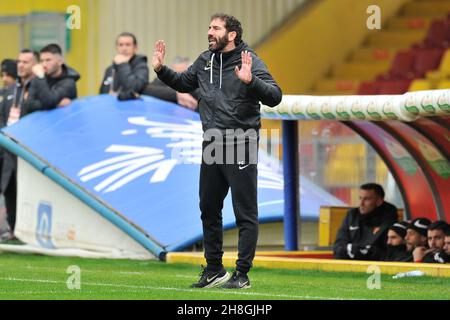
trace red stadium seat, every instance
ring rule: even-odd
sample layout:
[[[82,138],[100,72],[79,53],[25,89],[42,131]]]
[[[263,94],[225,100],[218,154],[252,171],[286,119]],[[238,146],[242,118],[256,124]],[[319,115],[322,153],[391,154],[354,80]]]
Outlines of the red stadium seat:
[[[379,90],[377,82],[373,81],[368,82],[366,81],[367,82],[362,82],[359,87],[357,93],[359,95],[374,95],[378,94],[378,90]]]
[[[413,66],[414,68],[414,58],[415,60],[414,52],[410,51],[402,51],[397,53],[388,72],[385,74],[378,76],[377,79],[382,81],[384,80],[407,79],[413,79],[414,77]]]
[[[382,95],[383,94],[387,95],[390,94],[403,94],[407,92],[409,88],[411,81],[412,80],[394,80],[390,81],[380,81],[379,84],[379,89],[378,94]]]
[[[433,21],[427,34],[426,38],[423,43],[422,47],[427,48],[446,48],[450,47],[450,20],[448,19],[446,20],[439,20]]]
[[[414,49],[414,63],[413,72],[416,78],[421,78],[425,77],[426,72],[433,70],[438,68],[444,52],[444,50],[439,48],[434,48],[430,49]]]

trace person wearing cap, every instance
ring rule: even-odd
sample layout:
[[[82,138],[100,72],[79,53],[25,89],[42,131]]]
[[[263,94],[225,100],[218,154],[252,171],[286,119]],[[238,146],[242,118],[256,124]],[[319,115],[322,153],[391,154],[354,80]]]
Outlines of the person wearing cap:
[[[359,192],[359,196],[360,202],[359,207],[349,210],[338,232],[333,250],[335,259],[369,260],[373,260],[377,261],[382,260],[386,253],[387,239],[387,235],[389,227],[398,220],[397,208],[384,200],[384,191],[381,185],[374,183],[368,183],[361,186]]]
[[[405,238],[406,242],[407,250],[411,255],[408,261],[412,262],[420,259],[419,254],[425,247],[425,251],[428,248],[427,237],[428,226],[432,223],[428,218],[416,218],[409,224],[407,228],[407,232]],[[416,257],[414,257],[414,251],[416,253]],[[416,251],[415,248],[421,248]]]
[[[427,237],[428,235],[428,243],[429,249],[422,251],[419,247],[420,253],[416,253],[420,260],[419,254],[424,254],[421,260],[425,263],[445,263],[450,262],[450,257],[446,254],[444,250],[445,242],[445,232],[449,225],[444,221],[436,221],[428,226]]]
[[[11,59],[6,59],[1,62],[1,66],[0,73],[3,85],[3,88],[0,88],[0,109],[4,101],[11,100],[13,96],[10,89],[14,86],[17,78],[17,62]],[[5,152],[3,148],[0,148],[0,168],[2,167],[4,159],[4,154]],[[4,239],[4,238],[8,239],[11,235],[0,234],[0,239]],[[1,171],[0,173],[0,181],[1,179]],[[3,127],[3,125],[0,126]]]
[[[1,62],[0,76],[1,75],[3,86],[0,90],[0,112],[2,109],[3,103],[14,98],[12,93],[17,77],[17,64],[15,60],[10,59],[6,59]],[[0,148],[0,169],[3,165],[3,163],[5,156],[6,151],[2,148]],[[4,233],[0,234],[0,241],[5,239],[7,240],[11,237],[9,229]],[[1,169],[0,171],[0,181],[1,179]],[[3,127],[3,126],[0,122],[0,126]],[[8,225],[9,228],[9,222]]]
[[[410,255],[407,251],[406,246],[405,236],[406,236],[407,227],[409,223],[405,221],[401,221],[395,223],[389,228],[387,236],[387,247],[386,254],[383,260],[386,261],[407,261],[410,259]]]
[[[6,89],[14,85],[16,81],[17,77],[17,62],[11,59],[6,59],[1,62],[1,77],[3,84],[3,88],[0,88],[0,96],[2,96]]]

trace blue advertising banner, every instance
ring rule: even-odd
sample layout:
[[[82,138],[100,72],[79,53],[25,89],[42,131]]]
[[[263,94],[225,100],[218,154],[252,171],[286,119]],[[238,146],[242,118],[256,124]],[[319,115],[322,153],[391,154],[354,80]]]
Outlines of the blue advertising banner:
[[[152,97],[122,102],[111,96],[101,95],[74,101],[70,106],[50,111],[36,112],[22,119],[14,125],[3,129],[4,133],[58,172],[72,183],[78,186],[129,222],[167,251],[179,250],[202,239],[198,191],[201,156],[202,128],[198,113]],[[259,218],[261,222],[283,221],[283,175],[277,159],[272,159],[260,151],[258,191]],[[301,219],[317,220],[320,205],[346,205],[302,176],[301,197]],[[235,226],[230,193],[226,199],[223,211],[223,221],[226,229]]]

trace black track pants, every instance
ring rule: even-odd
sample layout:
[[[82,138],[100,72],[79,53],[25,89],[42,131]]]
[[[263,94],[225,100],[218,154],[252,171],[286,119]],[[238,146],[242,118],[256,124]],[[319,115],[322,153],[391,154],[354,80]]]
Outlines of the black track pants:
[[[238,252],[238,259],[236,263],[236,269],[241,272],[246,273],[250,270],[255,253],[258,235],[257,181],[257,155],[249,160],[249,154],[257,149],[258,143],[254,141],[253,148],[248,146],[253,144],[245,141],[245,160],[234,159],[231,163],[217,163],[207,164],[203,156],[200,174],[200,206],[203,229],[205,257],[210,270],[216,270],[222,267],[223,245],[223,233],[222,214],[223,202],[230,188],[231,189],[232,201],[237,226],[239,231]],[[237,155],[237,143],[230,146],[221,146],[224,151],[225,158],[230,150],[234,150],[234,155]],[[203,153],[205,156],[205,148],[213,142],[203,142]]]
[[[17,196],[17,192],[16,173],[14,172],[11,177],[7,187],[5,191],[4,192],[4,196],[7,216],[7,220],[12,232],[14,231],[16,222],[16,218]]]

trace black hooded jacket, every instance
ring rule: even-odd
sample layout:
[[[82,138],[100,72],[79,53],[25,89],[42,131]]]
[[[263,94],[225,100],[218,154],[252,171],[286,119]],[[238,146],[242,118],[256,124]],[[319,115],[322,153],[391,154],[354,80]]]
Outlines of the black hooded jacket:
[[[200,89],[199,111],[204,131],[214,128],[223,130],[230,129],[253,129],[257,130],[261,127],[260,118],[260,102],[268,106],[274,107],[280,103],[282,98],[281,90],[268,71],[264,62],[243,42],[231,51],[222,53],[209,51],[203,52],[191,66],[184,73],[176,73],[164,65],[157,73],[158,78],[178,92],[190,92],[198,88]],[[235,66],[241,67],[241,53],[244,49],[252,53],[252,80],[248,85],[238,79],[235,73]]]
[[[14,105],[20,108],[20,118],[35,111],[44,110],[48,110],[56,108],[63,98],[67,98],[72,100],[77,98],[76,82],[81,76],[73,69],[63,64],[63,71],[60,77],[55,78],[45,77],[42,79],[34,78],[27,83],[23,84],[19,81],[5,92],[3,96],[3,100],[0,104],[0,123],[1,127],[8,125],[8,120],[11,108]],[[8,184],[17,167],[17,156],[4,149],[4,155],[0,186],[1,190],[5,191]]]
[[[387,245],[385,255],[383,259],[383,261],[402,262],[409,262],[413,260],[411,252],[408,252],[405,244],[401,244],[403,245],[391,246],[393,245]]]
[[[387,202],[382,202],[384,203],[371,212],[364,215],[360,213],[359,208],[354,208],[349,211],[342,224],[338,232],[334,246],[334,258],[339,259],[372,260],[382,260],[386,254],[387,233],[390,226],[398,220],[397,208],[393,205]],[[351,244],[350,256],[349,253],[349,248],[348,244]]]
[[[76,83],[80,78],[79,73],[73,69],[63,64],[62,69],[63,69],[62,73],[59,77],[55,78],[47,76],[41,79],[36,77],[31,80],[28,98],[26,99],[21,107],[21,117],[35,111],[55,109],[61,101],[65,98],[73,100],[77,98],[77,92]]]
[[[147,57],[142,55],[134,55],[129,61],[128,63],[116,64],[114,63],[106,69],[100,89],[100,94],[110,93],[111,89],[115,92],[126,94],[134,93],[141,94],[147,85],[149,78],[149,69],[147,63]]]

